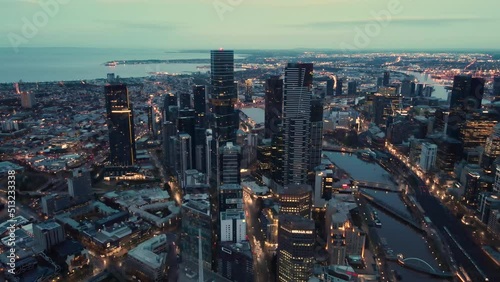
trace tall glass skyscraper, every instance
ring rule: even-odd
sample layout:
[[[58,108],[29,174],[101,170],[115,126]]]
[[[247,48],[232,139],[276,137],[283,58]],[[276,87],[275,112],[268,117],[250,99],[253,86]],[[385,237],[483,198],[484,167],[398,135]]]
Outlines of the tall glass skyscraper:
[[[481,108],[481,105],[484,93],[484,87],[485,81],[481,78],[473,78],[472,76],[464,75],[455,76],[451,95],[450,108],[452,110],[462,110],[468,112]]]
[[[277,259],[278,267],[278,277],[277,281],[282,282],[287,282],[291,281],[304,282],[309,281],[313,269],[315,240],[316,236],[315,231],[314,221],[309,219],[294,215],[281,215],[279,218],[278,243]]]
[[[313,64],[309,63],[289,63],[285,70],[283,100],[283,143],[284,147],[283,158],[283,185],[294,184],[302,184],[306,183],[308,170],[310,147],[311,106],[313,79]]]
[[[213,127],[216,140],[218,140],[220,144],[225,144],[225,142],[236,142],[236,131],[238,128],[238,117],[234,109],[234,106],[237,100],[237,94],[234,79],[234,51],[230,50],[220,50],[211,50],[211,81],[210,102],[213,120]]]
[[[109,84],[105,86],[105,94],[107,119],[109,134],[110,157],[109,159],[112,165],[117,166],[131,166],[135,164],[136,158],[135,140],[133,114],[132,106],[129,100],[127,86],[124,84]]]
[[[265,138],[273,138],[279,131],[279,127],[281,124],[282,115],[283,89],[283,80],[278,76],[272,76],[266,80],[265,89]]]

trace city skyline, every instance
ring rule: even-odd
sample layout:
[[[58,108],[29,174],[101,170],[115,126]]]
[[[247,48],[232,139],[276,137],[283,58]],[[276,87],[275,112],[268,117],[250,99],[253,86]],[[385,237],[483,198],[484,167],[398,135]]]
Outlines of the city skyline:
[[[402,49],[420,50],[439,49],[498,49],[500,39],[492,34],[491,27],[500,22],[500,17],[494,12],[500,8],[500,3],[492,0],[483,0],[478,4],[485,9],[471,9],[461,1],[441,1],[437,4],[429,0],[417,1],[392,0],[384,1],[347,1],[343,0],[287,1],[229,1],[225,0],[181,1],[133,0],[98,0],[81,2],[56,0],[27,1],[7,1],[3,4],[10,13],[0,19],[0,31],[4,34],[0,47],[86,47],[109,48],[125,45],[130,48],[165,49],[214,49],[223,46],[228,49],[283,49],[304,48],[347,49],[356,51]],[[39,3],[48,3],[52,5],[43,6]],[[458,34],[469,34],[465,38]]]

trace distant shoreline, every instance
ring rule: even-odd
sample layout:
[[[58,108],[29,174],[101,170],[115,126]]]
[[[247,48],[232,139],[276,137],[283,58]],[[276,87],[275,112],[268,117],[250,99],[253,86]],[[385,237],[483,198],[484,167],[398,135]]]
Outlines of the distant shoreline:
[[[183,64],[181,63],[190,64],[210,64],[210,59],[176,59],[170,60],[152,59],[149,59],[145,60],[118,60],[108,61],[103,64],[107,66],[116,65],[127,65],[148,64]],[[235,62],[241,62],[244,60],[242,59],[234,59]]]

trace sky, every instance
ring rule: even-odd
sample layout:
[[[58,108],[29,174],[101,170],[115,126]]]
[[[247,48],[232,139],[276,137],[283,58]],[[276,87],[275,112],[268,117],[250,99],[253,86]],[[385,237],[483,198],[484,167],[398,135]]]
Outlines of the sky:
[[[229,49],[282,49],[307,48],[363,50],[378,49],[391,50],[472,49],[495,50],[500,49],[500,37],[496,29],[500,26],[500,1],[496,0],[279,0],[0,0],[0,47],[87,47],[110,48],[143,48],[177,50],[182,49],[210,49],[223,47]]]

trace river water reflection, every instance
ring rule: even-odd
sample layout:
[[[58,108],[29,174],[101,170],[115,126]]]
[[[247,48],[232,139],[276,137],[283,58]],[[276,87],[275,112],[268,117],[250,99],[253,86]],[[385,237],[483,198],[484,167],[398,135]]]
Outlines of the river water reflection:
[[[416,231],[408,225],[394,218],[380,209],[373,207],[377,213],[382,226],[376,230],[379,236],[395,254],[402,254],[406,258],[417,258],[423,260],[436,269],[440,268],[426,241],[422,234]],[[347,172],[354,180],[374,182],[392,183],[389,173],[376,163],[363,161],[354,154],[350,154],[331,152],[323,152],[327,157],[340,168]],[[366,189],[362,189],[363,192],[408,215],[411,215],[403,201],[400,198],[398,193],[390,192],[377,191]],[[396,263],[389,262],[390,267],[400,275],[403,281],[417,282],[426,281],[447,281],[440,279],[436,279],[424,274],[419,273],[402,267]]]
[[[396,184],[391,180],[391,175],[379,165],[373,162],[366,162],[358,158],[355,154],[335,152],[323,152],[324,155],[332,162],[345,171],[354,179],[360,181],[381,183],[382,184],[392,185]]]

